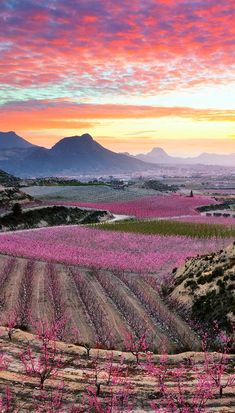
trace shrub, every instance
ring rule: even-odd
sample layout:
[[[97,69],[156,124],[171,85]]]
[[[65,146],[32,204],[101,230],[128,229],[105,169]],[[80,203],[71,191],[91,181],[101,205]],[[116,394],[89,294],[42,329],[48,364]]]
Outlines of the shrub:
[[[20,204],[19,203],[15,203],[12,208],[12,212],[13,216],[17,217],[21,216],[22,212],[22,208]]]
[[[197,282],[194,280],[189,280],[185,283],[185,287],[190,287],[192,291],[193,291],[198,288]]]
[[[222,276],[223,276],[224,270],[223,272],[223,267],[219,266],[217,266],[217,268],[216,266],[212,272],[212,276],[215,278]]]

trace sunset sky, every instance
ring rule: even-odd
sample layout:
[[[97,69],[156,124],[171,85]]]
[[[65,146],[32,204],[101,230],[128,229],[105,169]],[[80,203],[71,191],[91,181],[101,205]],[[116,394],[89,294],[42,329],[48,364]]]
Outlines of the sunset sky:
[[[149,151],[153,146],[160,146],[172,154],[192,155],[206,151],[222,153],[235,153],[235,0],[230,0],[28,0],[0,0],[0,131],[15,130],[18,134],[37,144],[50,147],[61,137],[89,132],[98,142],[115,151],[137,153]]]

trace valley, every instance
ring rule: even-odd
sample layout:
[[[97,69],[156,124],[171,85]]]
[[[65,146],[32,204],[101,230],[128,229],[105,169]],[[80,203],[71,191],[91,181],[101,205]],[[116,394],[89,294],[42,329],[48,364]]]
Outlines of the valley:
[[[1,180],[0,289],[0,404],[3,413],[53,412],[66,413],[141,413],[232,413],[234,409],[235,364],[234,355],[234,259],[235,219],[233,215],[235,201],[233,189],[217,188],[214,193],[210,188],[214,181],[207,177],[207,186],[203,187],[201,174],[198,178],[192,174],[186,177],[139,176],[79,177],[18,178],[2,171],[0,175]]]
[[[39,0],[0,0],[0,413],[235,413],[235,54],[235,0]]]

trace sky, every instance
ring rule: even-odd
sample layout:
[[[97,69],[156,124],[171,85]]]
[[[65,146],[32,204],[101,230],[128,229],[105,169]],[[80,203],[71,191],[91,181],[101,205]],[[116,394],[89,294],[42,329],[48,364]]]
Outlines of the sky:
[[[72,0],[0,0],[0,131],[13,130],[35,144],[50,147],[62,137],[89,133],[100,143],[116,152],[144,153],[156,146],[164,148],[171,154],[194,155],[204,152],[231,153],[235,150],[235,0]]]

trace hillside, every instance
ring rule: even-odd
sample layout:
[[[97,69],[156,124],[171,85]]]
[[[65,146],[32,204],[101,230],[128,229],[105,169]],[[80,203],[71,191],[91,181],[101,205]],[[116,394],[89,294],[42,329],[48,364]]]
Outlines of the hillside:
[[[20,165],[24,163],[24,159],[38,147],[34,145],[29,142],[23,138],[19,136],[14,132],[10,132],[0,132],[0,169],[1,169],[7,172],[18,176],[20,171]]]
[[[0,190],[0,209],[3,213],[4,212],[10,209],[11,209],[12,205],[16,203],[20,203],[22,205],[27,204],[33,201],[33,198],[29,195],[28,195],[16,188],[6,188],[2,190]]]
[[[68,225],[89,224],[96,223],[107,220],[111,215],[104,211],[98,211],[84,210],[77,208],[72,208],[60,206],[50,206],[48,207],[39,207],[31,209],[21,211],[17,210],[18,213],[12,212],[0,217],[0,231],[17,230],[21,229],[38,228],[51,226]]]
[[[203,154],[194,158],[185,158],[169,156],[162,148],[153,148],[150,153],[133,156],[121,153],[116,153],[107,149],[94,140],[88,133],[78,136],[73,136],[64,138],[59,141],[50,149],[33,145],[26,140],[19,136],[14,132],[0,132],[0,168],[10,173],[16,174],[23,177],[48,176],[64,176],[80,174],[87,174],[98,175],[103,174],[128,173],[149,171],[155,171],[158,164],[185,165],[203,165],[207,164],[216,165],[233,166],[235,162],[235,154],[227,155]]]
[[[0,170],[0,186],[7,187],[18,187],[19,185],[20,179],[10,174],[9,174],[2,170]]]
[[[33,198],[33,197],[23,192],[19,189],[20,179],[2,170],[0,170],[0,209],[1,213],[3,213],[11,208],[14,203],[18,203],[23,204],[27,203],[32,202]]]
[[[170,298],[176,300],[186,308],[190,310],[191,315],[193,319],[210,326],[216,320],[221,328],[230,331],[231,323],[235,323],[235,243],[228,248],[217,253],[191,259],[187,261],[184,268],[177,271],[175,277]]]

